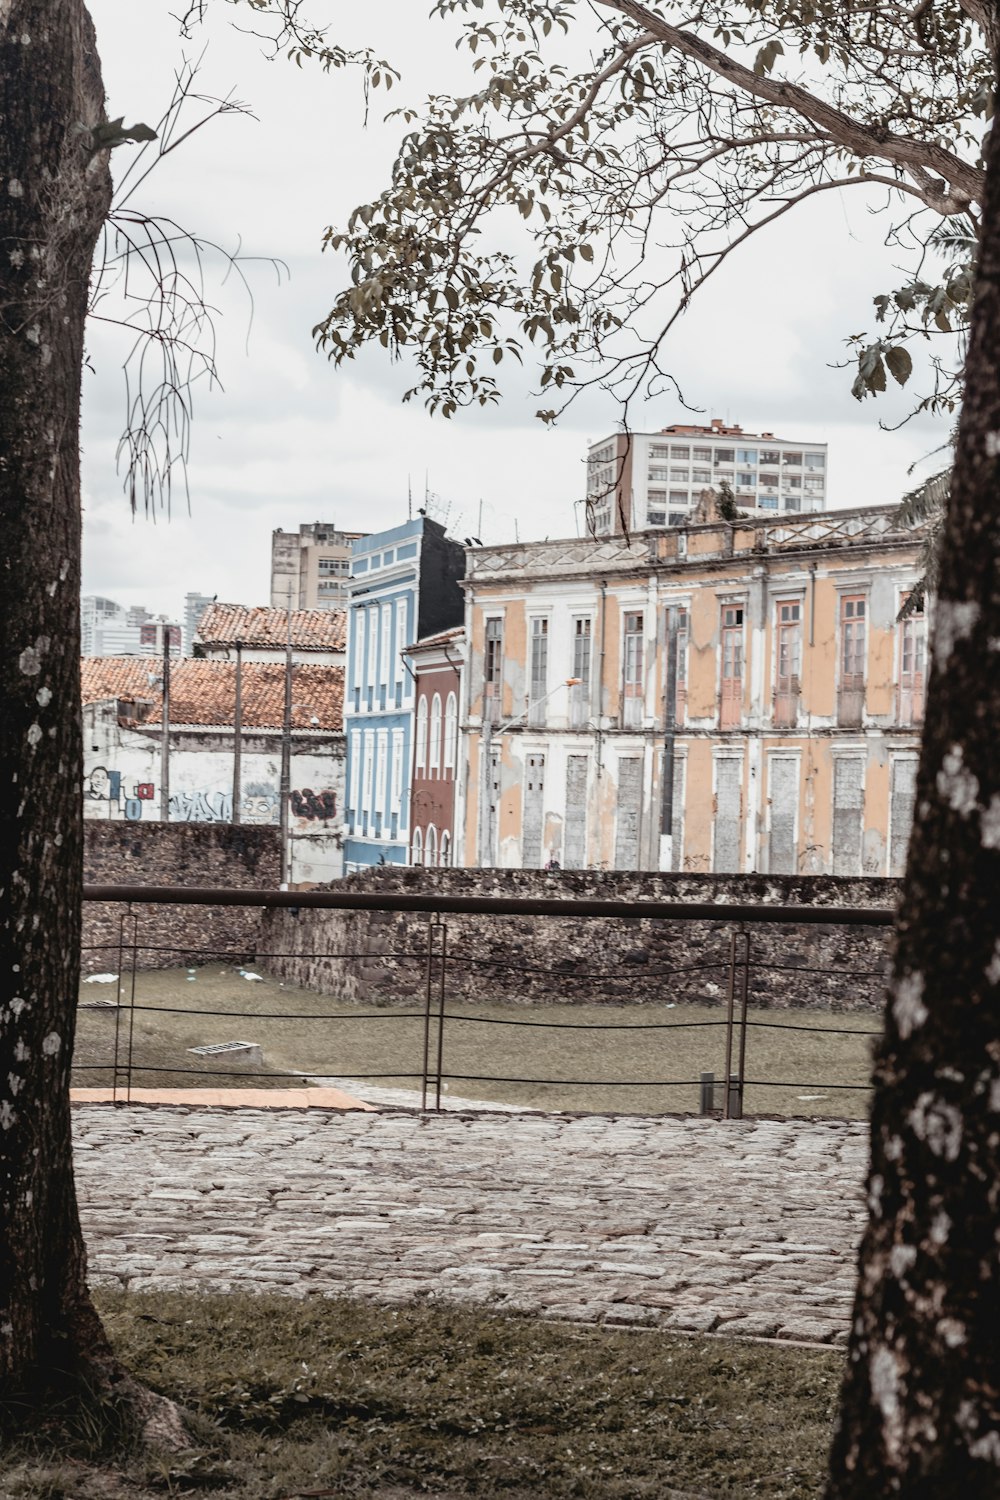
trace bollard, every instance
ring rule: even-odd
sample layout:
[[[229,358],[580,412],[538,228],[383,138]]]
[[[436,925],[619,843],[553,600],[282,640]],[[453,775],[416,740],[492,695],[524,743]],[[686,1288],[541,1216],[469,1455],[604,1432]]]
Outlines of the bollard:
[[[700,1112],[703,1116],[715,1113],[715,1077],[714,1072],[702,1072],[700,1076]]]
[[[742,1099],[738,1074],[730,1074],[728,1088],[728,1119],[742,1119]]]

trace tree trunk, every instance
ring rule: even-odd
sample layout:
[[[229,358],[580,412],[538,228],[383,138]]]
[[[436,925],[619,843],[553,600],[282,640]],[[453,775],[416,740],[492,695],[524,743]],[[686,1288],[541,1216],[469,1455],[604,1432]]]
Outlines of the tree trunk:
[[[79,414],[84,327],[94,246],[111,199],[107,151],[93,151],[91,131],[104,118],[104,96],[92,24],[81,0],[0,0],[0,641],[0,1191],[0,1393],[39,1391],[56,1376],[111,1365],[109,1348],[85,1287],[85,1260],[72,1175],[69,1080],[78,988],[82,865],[82,758],[79,665],[80,517]]]
[[[995,121],[989,142],[980,261],[950,509],[942,555],[932,674],[917,789],[917,811],[897,929],[898,940],[883,1040],[876,1061],[868,1199],[870,1218],[860,1251],[859,1277],[838,1431],[832,1453],[828,1500],[869,1500],[875,1496],[994,1498],[1000,1493],[1000,1011],[1000,375],[1000,133]]]

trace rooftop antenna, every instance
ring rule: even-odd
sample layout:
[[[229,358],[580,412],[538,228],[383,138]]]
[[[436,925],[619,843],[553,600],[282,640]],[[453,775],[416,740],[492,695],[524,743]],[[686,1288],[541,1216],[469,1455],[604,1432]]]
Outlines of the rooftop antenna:
[[[519,544],[519,536],[517,519],[515,517],[514,522],[515,536],[515,540],[516,544]]]
[[[481,537],[482,530],[483,508],[483,501],[480,496],[478,507],[478,519],[477,534]]]
[[[410,476],[408,473],[408,520],[412,520],[412,485]]]

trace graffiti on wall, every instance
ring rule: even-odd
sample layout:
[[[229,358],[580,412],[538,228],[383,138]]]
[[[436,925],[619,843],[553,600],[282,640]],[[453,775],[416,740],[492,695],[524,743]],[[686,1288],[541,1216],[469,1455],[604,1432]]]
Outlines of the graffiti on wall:
[[[127,781],[122,773],[102,765],[93,768],[84,780],[84,798],[88,816],[122,817],[129,821],[141,821],[145,804],[153,804],[151,811],[154,818],[159,816],[159,805],[154,782]],[[232,791],[205,787],[172,791],[169,798],[169,816],[171,821],[183,822],[232,823]],[[240,806],[241,823],[255,825],[276,825],[280,822],[279,795],[275,785],[264,782],[249,782],[244,785]],[[290,791],[291,814],[300,821],[328,823],[336,817],[337,795],[331,788],[317,791],[309,787]],[[95,804],[103,804],[106,811],[102,813]]]
[[[108,816],[114,817],[116,812],[129,821],[141,821],[143,802],[152,802],[155,798],[155,783],[133,781],[128,790],[121,772],[97,765],[85,779],[84,788],[85,810],[87,804],[106,803],[108,808]],[[99,815],[96,808],[91,807],[90,816]]]
[[[331,821],[336,815],[336,796],[334,790],[328,789],[318,793],[310,788],[300,790],[292,790],[290,794],[292,812],[296,818],[308,821]]]

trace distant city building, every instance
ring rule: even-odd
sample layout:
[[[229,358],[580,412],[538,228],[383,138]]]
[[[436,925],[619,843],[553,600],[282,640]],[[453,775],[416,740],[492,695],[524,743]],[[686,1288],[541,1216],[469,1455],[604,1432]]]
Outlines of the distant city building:
[[[206,608],[214,603],[216,596],[206,596],[198,593],[190,592],[185,595],[183,646],[183,653],[186,658],[193,655],[194,636],[200,619]]]
[[[348,660],[344,718],[347,749],[345,872],[380,863],[407,864],[410,856],[410,796],[415,708],[414,676],[404,654],[409,643],[461,624],[465,607],[460,582],[465,570],[465,552],[436,521],[424,516],[354,542],[348,618]]]
[[[927,621],[922,609],[899,616],[921,573],[921,533],[899,525],[894,505],[808,516],[780,516],[615,537],[474,548],[467,553],[467,656],[464,676],[462,854],[454,864],[698,872],[897,876],[903,873],[913,813],[927,662]]]
[[[253,607],[224,603],[211,603],[202,615],[194,638],[199,656],[217,660],[233,659],[237,643],[241,647],[243,661],[284,662],[289,641],[293,663],[304,662],[343,666],[345,662],[346,614],[344,610],[313,609],[292,611],[290,619],[287,609],[262,606]]]
[[[281,765],[284,736],[285,663],[252,661],[242,666],[240,753],[237,772],[235,720],[236,668],[232,661],[183,659],[171,667],[168,821],[280,825]],[[162,816],[162,658],[85,658],[81,664],[84,740],[83,814],[88,820],[159,821]],[[342,733],[343,666],[310,662],[292,667],[292,720],[288,740],[290,771],[287,864],[289,885],[308,886],[339,879],[343,872],[342,833],[345,740]]]
[[[654,433],[616,433],[591,445],[588,451],[586,504],[589,527],[598,535],[689,524],[705,490],[718,489],[724,480],[731,487],[737,507],[752,514],[820,512],[827,507],[827,444],[817,442],[805,443],[778,438],[772,433],[751,434],[714,418],[709,426],[674,424]]]
[[[459,815],[456,797],[461,790],[459,716],[464,655],[464,628],[459,626],[423,639],[405,648],[415,676],[416,697],[411,798],[410,863],[445,868],[455,863],[462,850],[455,846]]]
[[[163,631],[168,633],[171,655],[180,656],[182,649],[182,630],[180,625],[161,616],[156,619],[142,606],[125,607],[101,596],[84,596],[81,600],[81,649],[85,656],[144,656],[163,653]]]
[[[365,534],[340,530],[334,524],[317,522],[300,525],[297,533],[278,529],[272,533],[271,579],[271,606],[281,608],[310,609],[343,609],[347,603],[352,544]]]

